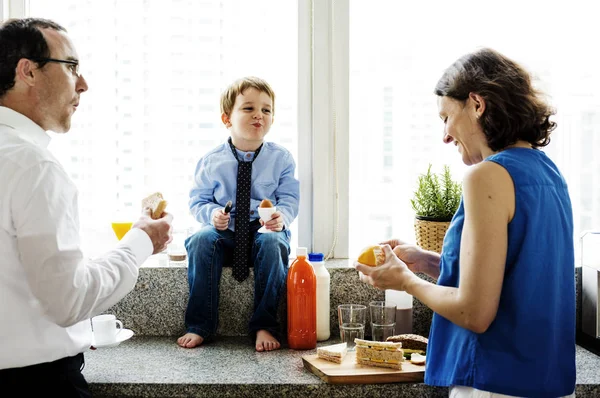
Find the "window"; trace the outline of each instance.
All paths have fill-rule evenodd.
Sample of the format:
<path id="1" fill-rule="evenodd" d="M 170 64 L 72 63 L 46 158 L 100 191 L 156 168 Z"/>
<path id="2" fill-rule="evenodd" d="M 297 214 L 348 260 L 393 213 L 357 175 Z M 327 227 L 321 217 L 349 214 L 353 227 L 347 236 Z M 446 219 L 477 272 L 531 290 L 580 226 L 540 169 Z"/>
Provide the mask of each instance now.
<path id="1" fill-rule="evenodd" d="M 462 179 L 465 169 L 454 146 L 442 144 L 443 125 L 438 118 L 436 100 L 433 89 L 444 69 L 460 56 L 479 47 L 491 47 L 518 61 L 538 77 L 537 86 L 551 96 L 550 101 L 558 110 L 555 120 L 558 124 L 550 145 L 543 150 L 557 163 L 568 183 L 573 206 L 576 244 L 582 231 L 600 227 L 600 79 L 600 55 L 594 50 L 600 29 L 588 7 L 583 2 L 507 1 L 500 6 L 476 1 L 461 1 L 459 6 L 449 6 L 445 0 L 427 2 L 367 1 L 350 1 L 349 21 L 350 59 L 350 168 L 350 248 L 355 251 L 367 244 L 394 237 L 414 242 L 413 215 L 410 203 L 418 175 L 426 170 L 430 162 L 438 172 L 448 163 L 456 179 Z M 392 179 L 388 181 L 382 178 L 388 165 L 393 167 Z M 393 163 L 388 163 L 386 148 L 393 145 Z M 391 236 L 387 223 L 392 226 Z"/>
<path id="2" fill-rule="evenodd" d="M 296 156 L 301 184 L 301 208 L 296 237 L 302 245 L 338 257 L 354 258 L 361 246 L 393 236 L 414 242 L 413 213 L 409 203 L 418 177 L 431 162 L 436 172 L 448 163 L 456 179 L 461 179 L 466 169 L 453 147 L 444 145 L 433 88 L 444 69 L 458 57 L 481 46 L 490 46 L 517 60 L 539 77 L 540 88 L 547 92 L 558 111 L 551 145 L 544 150 L 558 165 L 567 179 L 573 204 L 576 244 L 581 231 L 600 228 L 600 99 L 600 56 L 592 50 L 600 33 L 588 1 L 555 2 L 506 0 L 502 5 L 471 0 L 462 0 L 453 6 L 442 0 L 406 3 L 393 0 L 282 0 L 134 1 L 103 2 L 87 0 L 2 0 L 4 16 L 38 15 L 57 19 L 68 28 L 82 57 L 82 69 L 92 88 L 83 98 L 73 131 L 52 143 L 69 169 L 69 158 L 76 155 L 81 175 L 94 176 L 80 182 L 83 232 L 93 226 L 106 228 L 114 210 L 130 202 L 135 209 L 141 194 L 158 188 L 170 197 L 186 197 L 197 157 L 226 138 L 218 116 L 218 94 L 226 84 L 239 75 L 258 74 L 270 81 L 277 93 L 277 120 L 268 138 L 289 147 Z M 176 221 L 188 217 L 185 200 L 177 203 Z M 119 180 L 131 185 L 130 192 L 119 191 Z M 257 48 L 269 48 L 256 56 Z M 115 242 L 110 230 L 105 237 Z"/>
<path id="3" fill-rule="evenodd" d="M 95 254 L 111 247 L 116 242 L 110 224 L 114 217 L 137 218 L 141 198 L 155 191 L 161 191 L 169 201 L 168 211 L 174 214 L 174 230 L 180 238 L 195 222 L 190 215 L 187 203 L 191 180 L 198 159 L 206 152 L 226 140 L 228 133 L 220 121 L 220 93 L 232 81 L 245 75 L 257 75 L 271 83 L 276 95 L 276 118 L 267 139 L 285 145 L 297 160 L 297 3 L 275 0 L 255 2 L 242 0 L 182 1 L 121 1 L 65 0 L 59 1 L 29 0 L 29 15 L 53 19 L 65 26 L 79 53 L 81 69 L 91 88 L 82 97 L 79 109 L 73 118 L 73 126 L 68 134 L 54 136 L 50 147 L 68 171 L 76 169 L 75 177 L 91 173 L 94 179 L 74 179 L 83 196 L 80 201 L 83 243 L 86 253 Z M 293 238 L 297 241 L 297 225 L 292 225 Z"/>

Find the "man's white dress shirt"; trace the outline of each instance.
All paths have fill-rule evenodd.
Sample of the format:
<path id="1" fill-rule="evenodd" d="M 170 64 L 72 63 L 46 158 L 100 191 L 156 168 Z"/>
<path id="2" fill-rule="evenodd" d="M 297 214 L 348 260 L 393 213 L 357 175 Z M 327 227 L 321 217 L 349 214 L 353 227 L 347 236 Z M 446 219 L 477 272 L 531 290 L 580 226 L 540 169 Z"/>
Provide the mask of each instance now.
<path id="1" fill-rule="evenodd" d="M 107 310 L 134 288 L 138 275 L 138 268 L 152 253 L 153 247 L 149 236 L 139 228 L 130 230 L 116 248 L 93 260 L 87 260 L 80 249 L 77 189 L 57 160 L 47 149 L 50 139 L 47 133 L 27 117 L 6 107 L 0 107 L 0 369 L 20 367 L 52 361 L 89 350 L 92 338 L 90 318 Z"/>

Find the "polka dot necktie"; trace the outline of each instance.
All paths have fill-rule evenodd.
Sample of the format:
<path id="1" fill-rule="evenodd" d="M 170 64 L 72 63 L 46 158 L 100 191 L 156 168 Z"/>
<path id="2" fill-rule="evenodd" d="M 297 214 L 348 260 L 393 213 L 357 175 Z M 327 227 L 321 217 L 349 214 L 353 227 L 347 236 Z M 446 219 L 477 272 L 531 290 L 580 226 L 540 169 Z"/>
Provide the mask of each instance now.
<path id="1" fill-rule="evenodd" d="M 252 161 L 243 161 L 238 158 L 237 151 L 229 138 L 229 143 L 233 153 L 238 162 L 238 166 L 236 196 L 235 209 L 236 207 L 235 224 L 235 244 L 233 256 L 232 271 L 234 278 L 240 282 L 245 280 L 249 274 L 249 264 L 251 246 L 250 227 L 250 204 L 252 164 L 257 157 L 262 146 L 256 150 Z"/>

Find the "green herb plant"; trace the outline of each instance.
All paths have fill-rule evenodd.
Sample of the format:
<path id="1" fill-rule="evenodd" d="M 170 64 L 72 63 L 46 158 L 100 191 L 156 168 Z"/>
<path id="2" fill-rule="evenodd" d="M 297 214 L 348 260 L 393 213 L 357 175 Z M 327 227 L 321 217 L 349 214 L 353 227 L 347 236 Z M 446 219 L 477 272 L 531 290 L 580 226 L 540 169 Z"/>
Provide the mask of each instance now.
<path id="1" fill-rule="evenodd" d="M 430 163 L 427 172 L 418 176 L 418 186 L 413 199 L 411 199 L 411 204 L 417 218 L 432 221 L 450 221 L 458 208 L 461 199 L 462 191 L 462 187 L 460 183 L 453 181 L 449 167 L 445 164 L 443 172 L 439 175 L 431 172 L 432 165 Z"/>

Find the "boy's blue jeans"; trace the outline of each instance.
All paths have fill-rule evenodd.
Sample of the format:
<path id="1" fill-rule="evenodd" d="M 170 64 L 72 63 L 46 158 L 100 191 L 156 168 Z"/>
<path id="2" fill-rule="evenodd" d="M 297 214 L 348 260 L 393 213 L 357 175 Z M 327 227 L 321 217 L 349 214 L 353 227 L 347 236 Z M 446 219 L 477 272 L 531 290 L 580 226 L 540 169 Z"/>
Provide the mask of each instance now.
<path id="1" fill-rule="evenodd" d="M 206 226 L 185 240 L 185 245 L 188 255 L 188 269 L 189 299 L 185 315 L 185 321 L 187 332 L 195 333 L 206 339 L 215 335 L 218 324 L 219 288 L 223 265 L 231 262 L 234 245 L 234 233 L 230 230 L 219 231 L 212 226 Z M 249 330 L 252 337 L 260 330 L 266 330 L 281 341 L 280 328 L 277 315 L 280 298 L 286 282 L 290 250 L 290 233 L 287 229 L 281 232 L 267 233 L 256 233 L 261 224 L 255 223 L 251 229 L 253 236 L 250 265 L 254 267 L 254 312 L 249 323 Z"/>

